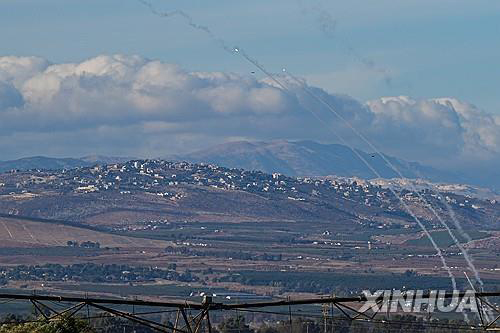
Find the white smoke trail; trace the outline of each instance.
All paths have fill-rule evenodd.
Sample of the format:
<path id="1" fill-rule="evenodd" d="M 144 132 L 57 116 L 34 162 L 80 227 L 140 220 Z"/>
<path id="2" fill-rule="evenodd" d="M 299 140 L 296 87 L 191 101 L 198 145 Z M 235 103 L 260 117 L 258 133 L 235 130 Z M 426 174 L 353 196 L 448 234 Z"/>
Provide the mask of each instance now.
<path id="1" fill-rule="evenodd" d="M 438 195 L 438 198 L 441 202 L 446 208 L 450 217 L 452 220 L 455 227 L 463 238 L 467 241 L 465 242 L 469 242 L 473 241 L 469 234 L 465 231 L 460 223 L 457 218 L 455 212 L 451 206 L 442 196 L 439 191 L 437 191 L 432 187 L 430 187 L 430 189 L 433 193 Z M 424 178 L 418 170 L 416 170 L 418 178 Z"/>
<path id="2" fill-rule="evenodd" d="M 431 188 L 431 191 L 437 194 L 438 199 L 443 203 L 446 208 L 451 219 L 455 227 L 458 231 L 461 236 L 465 238 L 466 242 L 471 242 L 472 240 L 469 234 L 465 231 L 457 218 L 453 209 L 440 193 Z M 474 275 L 475 280 L 478 282 L 482 289 L 484 287 L 484 283 L 480 277 L 479 272 L 475 268 L 474 263 L 473 265 L 474 260 L 472 256 L 468 253 L 459 240 L 455 238 L 447 226 L 446 226 L 449 234 L 453 239 L 455 243 L 460 250 L 463 254 L 466 261 L 470 261 L 469 267 L 473 267 L 472 271 Z M 491 321 L 493 313 L 489 311 L 489 307 L 485 311 L 485 315 L 487 320 Z"/>
<path id="3" fill-rule="evenodd" d="M 436 195 L 441 202 L 446 208 L 451 219 L 455 227 L 458 232 L 467 242 L 471 242 L 473 240 L 470 236 L 463 228 L 456 216 L 455 212 L 449 203 L 443 197 L 439 192 L 435 190 L 431 186 L 430 190 Z M 471 262 L 470 266 L 474 267 L 473 262 L 474 262 L 473 258 L 463 247 L 461 242 L 453 236 L 453 235 L 450 229 L 448 232 L 453 239 L 454 242 L 463 254 L 465 259 Z M 480 285 L 482 287 L 484 287 L 484 284 L 480 277 L 479 272 L 474 268 L 472 271 L 476 280 Z"/>

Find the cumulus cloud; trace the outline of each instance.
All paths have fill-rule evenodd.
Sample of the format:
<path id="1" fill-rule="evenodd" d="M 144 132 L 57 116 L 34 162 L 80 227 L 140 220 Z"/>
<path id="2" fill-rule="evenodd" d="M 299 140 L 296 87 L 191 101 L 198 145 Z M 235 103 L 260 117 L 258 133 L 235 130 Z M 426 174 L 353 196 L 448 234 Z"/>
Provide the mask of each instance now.
<path id="1" fill-rule="evenodd" d="M 26 57 L 6 56 L 4 57 L 0 57 L 0 81 L 9 81 L 15 84 L 20 84 L 34 75 L 43 71 L 49 66 L 49 62 L 47 60 L 37 57 Z"/>
<path id="2" fill-rule="evenodd" d="M 111 56 L 102 55 L 77 63 L 53 64 L 44 59 L 33 57 L 0 57 L 0 149 L 3 159 L 36 154 L 67 155 L 75 156 L 93 153 L 145 156 L 159 156 L 200 148 L 232 139 L 314 139 L 322 141 L 334 141 L 334 137 L 307 110 L 313 109 L 322 116 L 332 129 L 357 145 L 358 141 L 347 128 L 316 100 L 312 99 L 299 85 L 282 76 L 292 94 L 285 92 L 269 80 L 220 72 L 190 72 L 175 65 L 136 56 L 115 55 Z M 500 153 L 500 117 L 489 114 L 467 103 L 450 98 L 415 100 L 405 96 L 381 98 L 363 104 L 348 96 L 332 94 L 316 87 L 310 87 L 384 151 L 411 160 L 419 160 L 429 163 L 455 165 L 472 161 L 498 161 Z"/>
<path id="3" fill-rule="evenodd" d="M 485 160 L 498 158 L 500 154 L 500 127 L 494 116 L 478 109 L 474 105 L 451 98 L 442 98 L 422 100 L 418 101 L 405 96 L 381 98 L 367 103 L 371 111 L 376 115 L 373 124 L 373 128 L 380 131 L 386 131 L 390 134 L 378 135 L 379 139 L 384 141 L 384 145 L 392 150 L 399 150 L 401 155 L 409 155 L 404 153 L 405 149 L 421 158 L 434 159 L 442 158 L 448 160 L 453 157 L 455 163 L 457 158 L 461 158 L 465 161 L 475 159 Z M 402 142 L 408 142 L 412 145 L 401 145 Z M 400 138 L 401 142 L 394 142 L 395 138 Z"/>
<path id="4" fill-rule="evenodd" d="M 17 107 L 21 107 L 24 102 L 22 94 L 11 84 L 4 82 L 0 81 L 0 112 L 8 108 Z"/>

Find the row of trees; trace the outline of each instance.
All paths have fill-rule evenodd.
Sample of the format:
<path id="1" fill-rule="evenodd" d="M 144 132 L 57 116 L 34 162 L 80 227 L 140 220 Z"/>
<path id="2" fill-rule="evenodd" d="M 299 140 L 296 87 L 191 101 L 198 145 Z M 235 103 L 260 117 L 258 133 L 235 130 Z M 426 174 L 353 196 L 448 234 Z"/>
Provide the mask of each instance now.
<path id="1" fill-rule="evenodd" d="M 173 264 L 169 265 L 167 269 L 161 269 L 156 267 L 142 266 L 116 265 L 118 264 L 103 265 L 90 263 L 84 263 L 65 266 L 58 264 L 32 265 L 32 266 L 23 265 L 11 267 L 0 267 L 0 285 L 8 280 L 15 281 L 64 281 L 69 280 L 76 281 L 100 283 L 105 282 L 121 282 L 144 281 L 150 281 L 158 279 L 187 282 L 192 282 L 200 279 L 188 271 L 179 273 L 175 271 L 177 265 Z"/>
<path id="2" fill-rule="evenodd" d="M 240 260 L 253 260 L 276 261 L 282 261 L 284 256 L 280 253 L 278 254 L 258 253 L 246 252 L 239 250 L 197 250 L 186 247 L 175 247 L 169 246 L 165 248 L 165 252 L 169 254 L 177 254 L 194 256 L 203 257 L 230 258 Z"/>
<path id="3" fill-rule="evenodd" d="M 390 322 L 374 322 L 350 321 L 343 317 L 338 317 L 314 320 L 301 318 L 296 318 L 291 321 L 287 320 L 281 321 L 264 322 L 257 327 L 246 322 L 243 316 L 232 317 L 224 320 L 216 327 L 211 328 L 213 333 L 332 333 L 340 332 L 345 333 L 386 332 L 403 332 L 407 333 L 414 332 L 435 333 L 439 332 L 452 333 L 470 332 L 470 330 L 463 321 L 435 320 L 430 322 L 411 315 L 397 316 L 392 317 Z M 90 324 L 85 320 L 73 317 L 51 322 L 40 320 L 28 322 L 20 322 L 19 318 L 11 317 L 9 321 L 0 326 L 0 333 L 94 333 L 98 332 L 107 333 L 121 333 L 125 332 L 144 333 L 154 333 L 152 329 L 131 323 L 122 319 L 107 317 L 98 318 Z M 203 326 L 201 332 L 206 331 Z"/>
<path id="4" fill-rule="evenodd" d="M 288 272 L 266 271 L 232 271 L 231 273 L 221 277 L 216 280 L 218 282 L 236 282 L 244 285 L 257 286 L 267 286 L 278 287 L 285 291 L 296 292 L 301 292 L 322 293 L 327 294 L 334 293 L 342 295 L 347 294 L 351 292 L 360 293 L 368 286 L 373 290 L 396 288 L 421 289 L 435 288 L 438 289 L 445 289 L 450 288 L 450 283 L 448 279 L 443 277 L 425 276 L 421 276 L 412 271 L 408 271 L 402 274 L 398 273 L 382 274 L 363 274 L 343 272 L 338 271 L 332 272 Z"/>

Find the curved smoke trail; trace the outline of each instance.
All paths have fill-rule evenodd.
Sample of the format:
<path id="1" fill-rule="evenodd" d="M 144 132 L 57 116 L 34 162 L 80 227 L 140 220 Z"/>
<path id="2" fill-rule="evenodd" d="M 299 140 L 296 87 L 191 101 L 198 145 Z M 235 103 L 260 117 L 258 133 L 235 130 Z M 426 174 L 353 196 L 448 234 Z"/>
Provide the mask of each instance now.
<path id="1" fill-rule="evenodd" d="M 152 13 L 160 17 L 166 18 L 174 16 L 179 16 L 185 19 L 186 23 L 191 27 L 197 30 L 199 30 L 209 35 L 212 40 L 220 47 L 227 51 L 227 52 L 232 53 L 233 49 L 227 46 L 224 40 L 216 36 L 207 26 L 201 25 L 196 23 L 190 15 L 185 12 L 181 10 L 165 11 L 158 11 L 149 1 L 143 0 L 136 0 L 145 6 L 149 8 Z"/>

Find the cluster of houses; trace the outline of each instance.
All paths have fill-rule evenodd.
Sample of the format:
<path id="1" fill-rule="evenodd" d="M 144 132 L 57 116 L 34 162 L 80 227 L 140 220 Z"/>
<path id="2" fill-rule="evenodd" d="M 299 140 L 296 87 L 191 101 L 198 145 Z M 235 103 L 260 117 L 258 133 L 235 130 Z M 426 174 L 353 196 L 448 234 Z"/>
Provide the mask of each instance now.
<path id="1" fill-rule="evenodd" d="M 399 205 L 398 200 L 389 189 L 359 179 L 337 178 L 289 177 L 278 173 L 268 174 L 258 171 L 225 168 L 212 164 L 164 161 L 166 160 L 133 160 L 125 163 L 72 169 L 68 170 L 30 172 L 29 176 L 14 184 L 9 184 L 2 180 L 0 188 L 0 194 L 26 192 L 41 190 L 56 190 L 68 193 L 85 194 L 107 191 L 116 191 L 122 195 L 130 195 L 140 192 L 150 193 L 167 200 L 182 200 L 185 195 L 178 187 L 184 185 L 204 186 L 222 190 L 236 190 L 269 195 L 280 195 L 285 199 L 302 202 L 312 200 L 317 197 L 326 196 L 333 199 L 350 201 L 360 205 L 379 207 L 385 210 L 397 210 Z M 422 197 L 431 203 L 443 199 L 431 191 L 422 191 L 418 193 L 400 189 L 401 197 L 409 203 L 423 203 Z M 451 206 L 470 208 L 476 210 L 481 208 L 477 201 L 466 197 L 447 195 L 443 198 Z"/>

